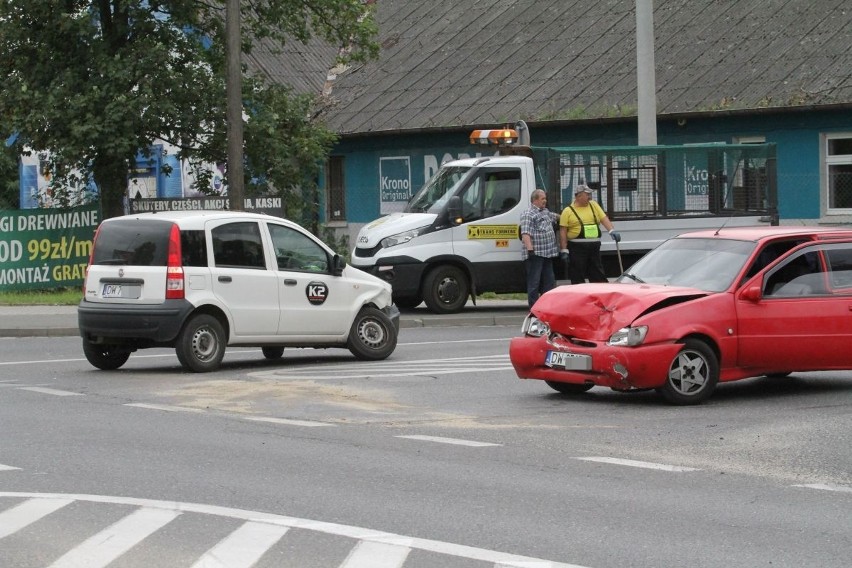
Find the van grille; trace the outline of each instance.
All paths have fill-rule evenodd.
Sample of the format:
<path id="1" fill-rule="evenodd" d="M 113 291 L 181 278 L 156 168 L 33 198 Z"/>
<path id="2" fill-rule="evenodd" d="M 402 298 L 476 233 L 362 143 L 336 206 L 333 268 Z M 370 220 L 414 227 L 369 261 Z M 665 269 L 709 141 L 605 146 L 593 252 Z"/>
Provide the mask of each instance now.
<path id="1" fill-rule="evenodd" d="M 356 247 L 354 251 L 354 256 L 361 258 L 369 258 L 374 256 L 382 247 L 381 245 L 377 245 L 377 246 L 367 249 Z"/>

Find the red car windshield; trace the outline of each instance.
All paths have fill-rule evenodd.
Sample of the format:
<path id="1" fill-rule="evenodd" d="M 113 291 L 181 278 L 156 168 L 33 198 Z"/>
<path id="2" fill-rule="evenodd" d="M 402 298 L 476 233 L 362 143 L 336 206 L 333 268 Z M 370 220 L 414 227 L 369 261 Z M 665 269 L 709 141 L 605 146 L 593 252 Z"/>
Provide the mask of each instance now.
<path id="1" fill-rule="evenodd" d="M 675 238 L 667 241 L 648 253 L 627 270 L 616 282 L 645 283 L 696 288 L 708 292 L 718 292 L 728 289 L 752 254 L 756 246 L 754 242 L 715 238 Z"/>

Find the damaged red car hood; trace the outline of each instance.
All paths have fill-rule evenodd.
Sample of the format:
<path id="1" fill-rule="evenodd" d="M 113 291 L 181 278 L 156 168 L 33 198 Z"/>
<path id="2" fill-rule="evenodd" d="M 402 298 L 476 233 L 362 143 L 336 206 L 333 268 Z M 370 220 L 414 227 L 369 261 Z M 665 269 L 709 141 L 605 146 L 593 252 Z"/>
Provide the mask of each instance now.
<path id="1" fill-rule="evenodd" d="M 531 310 L 534 315 L 548 324 L 552 330 L 566 336 L 600 340 L 606 340 L 617 330 L 629 325 L 640 315 L 657 307 L 662 307 L 707 296 L 708 292 L 693 288 L 643 284 L 591 283 L 559 286 L 540 297 Z"/>

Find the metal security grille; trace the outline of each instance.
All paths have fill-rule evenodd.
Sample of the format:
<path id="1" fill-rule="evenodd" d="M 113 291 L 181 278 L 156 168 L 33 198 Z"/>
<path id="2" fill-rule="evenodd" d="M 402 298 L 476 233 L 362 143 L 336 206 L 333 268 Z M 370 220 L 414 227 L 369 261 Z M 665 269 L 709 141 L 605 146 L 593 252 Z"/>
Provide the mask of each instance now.
<path id="1" fill-rule="evenodd" d="M 533 148 L 536 162 L 548 164 L 548 191 L 554 206 L 563 207 L 572 201 L 575 188 L 584 182 L 596 192 L 595 198 L 612 219 L 712 215 L 777 215 L 777 194 L 775 170 L 775 146 L 771 144 L 747 144 L 729 145 L 702 145 L 637 147 Z"/>
<path id="2" fill-rule="evenodd" d="M 852 165 L 833 165 L 828 167 L 829 207 L 835 209 L 852 209 Z"/>

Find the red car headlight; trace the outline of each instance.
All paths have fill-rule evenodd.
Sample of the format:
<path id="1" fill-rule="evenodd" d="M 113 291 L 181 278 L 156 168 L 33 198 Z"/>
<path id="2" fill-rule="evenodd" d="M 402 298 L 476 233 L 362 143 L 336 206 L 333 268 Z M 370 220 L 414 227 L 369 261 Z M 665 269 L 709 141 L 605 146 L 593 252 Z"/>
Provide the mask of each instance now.
<path id="1" fill-rule="evenodd" d="M 538 337 L 546 336 L 550 334 L 550 329 L 548 324 L 531 314 L 529 314 L 524 321 L 522 327 L 522 333 L 529 336 Z"/>
<path id="2" fill-rule="evenodd" d="M 648 326 L 638 326 L 636 327 L 626 327 L 621 329 L 616 332 L 609 338 L 608 345 L 615 346 L 635 346 L 643 343 L 648 331 Z"/>

